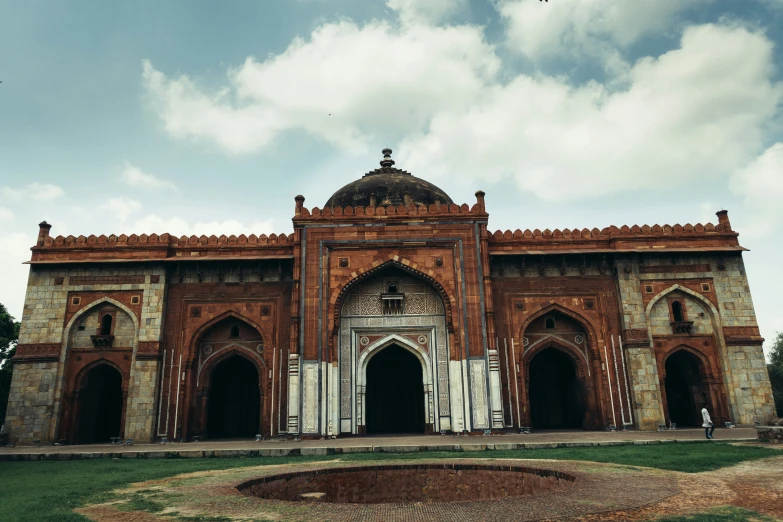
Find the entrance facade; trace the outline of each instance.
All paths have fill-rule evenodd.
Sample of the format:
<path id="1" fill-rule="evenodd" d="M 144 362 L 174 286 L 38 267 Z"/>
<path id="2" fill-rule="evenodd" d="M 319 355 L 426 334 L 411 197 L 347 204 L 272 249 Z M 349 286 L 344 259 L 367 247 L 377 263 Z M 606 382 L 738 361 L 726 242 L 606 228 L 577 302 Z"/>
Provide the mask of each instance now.
<path id="1" fill-rule="evenodd" d="M 430 433 L 451 427 L 449 346 L 443 301 L 437 290 L 413 274 L 394 266 L 390 267 L 356 285 L 346 297 L 342 306 L 339 343 L 340 400 L 333 412 L 340 420 L 339 425 L 341 433 Z"/>

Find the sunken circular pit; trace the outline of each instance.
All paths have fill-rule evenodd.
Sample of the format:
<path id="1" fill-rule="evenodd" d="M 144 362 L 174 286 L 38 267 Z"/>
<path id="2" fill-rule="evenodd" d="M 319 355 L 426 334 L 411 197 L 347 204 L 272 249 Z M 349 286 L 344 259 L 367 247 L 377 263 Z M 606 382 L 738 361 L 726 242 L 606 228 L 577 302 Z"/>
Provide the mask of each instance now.
<path id="1" fill-rule="evenodd" d="M 235 487 L 243 494 L 264 499 L 288 501 L 310 501 L 359 504 L 448 502 L 461 501 L 465 502 L 514 498 L 567 487 L 576 480 L 574 476 L 558 471 L 511 465 L 494 465 L 458 463 L 441 464 L 421 463 L 413 464 L 344 467 L 309 470 L 261 477 L 240 484 Z"/>

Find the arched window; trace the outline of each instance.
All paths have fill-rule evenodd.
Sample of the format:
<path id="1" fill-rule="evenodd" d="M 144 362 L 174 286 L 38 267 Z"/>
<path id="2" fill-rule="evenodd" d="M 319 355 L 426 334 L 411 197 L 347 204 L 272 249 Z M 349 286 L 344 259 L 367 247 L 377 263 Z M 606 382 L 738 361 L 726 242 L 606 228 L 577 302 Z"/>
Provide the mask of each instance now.
<path id="1" fill-rule="evenodd" d="M 394 283 L 390 283 L 388 286 L 388 293 L 397 293 L 397 285 Z"/>
<path id="2" fill-rule="evenodd" d="M 679 301 L 673 301 L 671 304 L 672 315 L 675 322 L 680 322 L 684 321 L 684 317 L 682 303 Z"/>
<path id="3" fill-rule="evenodd" d="M 112 321 L 113 319 L 111 314 L 106 314 L 102 316 L 100 324 L 100 335 L 107 335 L 105 336 L 111 335 L 112 325 Z"/>
<path id="4" fill-rule="evenodd" d="M 545 323 L 545 328 L 548 329 L 554 329 L 556 328 L 555 319 L 552 317 L 547 317 Z"/>
<path id="5" fill-rule="evenodd" d="M 233 325 L 231 328 L 230 333 L 230 337 L 233 338 L 238 338 L 239 336 L 239 328 L 237 325 Z"/>

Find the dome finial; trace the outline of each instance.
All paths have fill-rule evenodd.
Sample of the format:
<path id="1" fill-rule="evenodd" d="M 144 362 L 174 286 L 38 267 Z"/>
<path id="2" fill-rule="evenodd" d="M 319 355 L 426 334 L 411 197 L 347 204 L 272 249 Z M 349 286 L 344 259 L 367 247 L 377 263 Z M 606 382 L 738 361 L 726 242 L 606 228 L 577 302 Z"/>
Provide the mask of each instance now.
<path id="1" fill-rule="evenodd" d="M 388 148 L 383 148 L 382 153 L 384 156 L 383 160 L 380 161 L 380 165 L 384 168 L 390 168 L 396 163 L 391 159 L 392 149 Z"/>

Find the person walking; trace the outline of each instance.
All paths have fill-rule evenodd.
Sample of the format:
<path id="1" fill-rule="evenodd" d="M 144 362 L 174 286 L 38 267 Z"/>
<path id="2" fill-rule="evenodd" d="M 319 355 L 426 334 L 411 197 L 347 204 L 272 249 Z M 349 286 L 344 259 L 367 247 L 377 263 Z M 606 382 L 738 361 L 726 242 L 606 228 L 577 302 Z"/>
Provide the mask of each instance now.
<path id="1" fill-rule="evenodd" d="M 705 405 L 702 409 L 701 412 L 703 420 L 703 425 L 702 425 L 705 429 L 705 434 L 707 439 L 713 439 L 713 433 L 715 428 L 713 423 L 711 420 L 710 415 Z"/>

